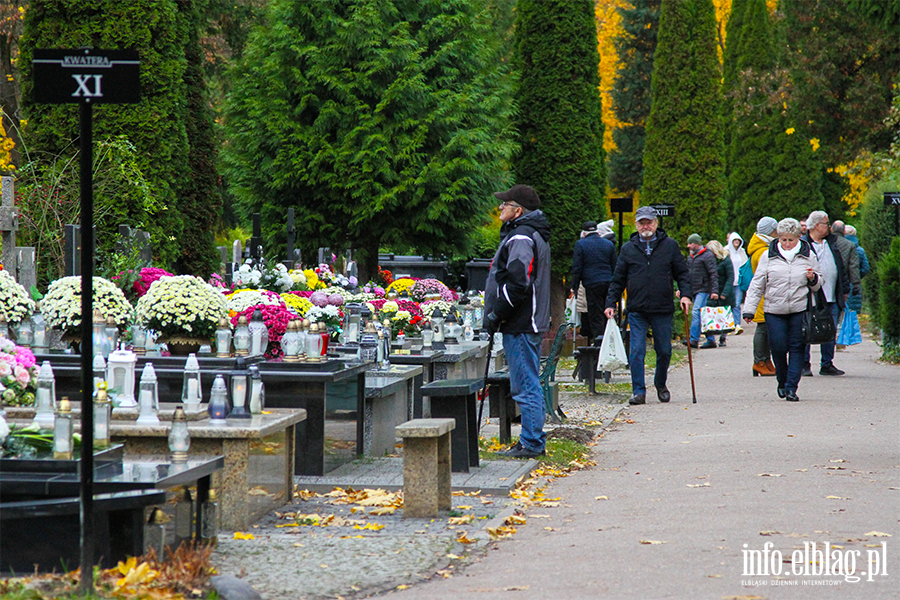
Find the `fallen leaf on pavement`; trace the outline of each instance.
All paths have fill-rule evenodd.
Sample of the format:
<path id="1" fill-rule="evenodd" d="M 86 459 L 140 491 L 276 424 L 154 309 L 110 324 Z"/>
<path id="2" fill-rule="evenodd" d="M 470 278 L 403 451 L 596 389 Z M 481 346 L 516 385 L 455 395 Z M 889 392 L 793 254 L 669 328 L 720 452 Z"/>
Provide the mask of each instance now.
<path id="1" fill-rule="evenodd" d="M 781 532 L 773 530 L 765 530 L 759 532 L 759 535 L 764 536 L 768 536 L 777 535 L 781 533 Z"/>
<path id="2" fill-rule="evenodd" d="M 639 542 L 640 544 L 649 545 L 658 545 L 667 543 L 666 541 L 648 540 L 640 540 Z"/>
<path id="3" fill-rule="evenodd" d="M 606 500 L 610 499 L 606 496 L 599 496 L 595 497 L 595 500 Z"/>
<path id="4" fill-rule="evenodd" d="M 512 527 L 502 526 L 494 528 L 486 528 L 492 540 L 498 540 L 503 538 L 508 537 L 516 533 L 516 529 Z"/>
<path id="5" fill-rule="evenodd" d="M 238 540 L 255 540 L 254 534 L 239 532 L 234 532 L 233 539 Z"/>
<path id="6" fill-rule="evenodd" d="M 698 484 L 687 484 L 687 487 L 695 488 L 704 487 L 711 487 L 709 482 L 704 482 L 706 483 Z"/>
<path id="7" fill-rule="evenodd" d="M 845 500 L 849 498 L 844 497 L 834 496 L 830 495 L 825 497 L 826 499 L 841 500 Z"/>
<path id="8" fill-rule="evenodd" d="M 876 537 L 892 537 L 892 534 L 885 533 L 876 531 L 872 531 L 864 534 L 865 536 Z"/>
<path id="9" fill-rule="evenodd" d="M 511 515 L 505 519 L 504 524 L 509 525 L 524 525 L 527 521 L 525 517 L 517 515 Z"/>
<path id="10" fill-rule="evenodd" d="M 450 517 L 448 521 L 449 525 L 461 525 L 469 523 L 475 520 L 475 516 L 470 514 L 458 517 Z"/>
<path id="11" fill-rule="evenodd" d="M 521 586 L 512 586 L 504 588 L 503 587 L 503 591 L 523 591 L 528 590 L 530 586 L 528 585 L 523 585 Z"/>
<path id="12" fill-rule="evenodd" d="M 468 538 L 465 532 L 460 532 L 456 539 L 456 542 L 464 544 L 470 544 L 475 543 L 476 540 L 475 540 Z"/>
<path id="13" fill-rule="evenodd" d="M 765 473 L 761 473 L 756 476 L 763 477 L 779 477 L 783 476 L 781 474 Z"/>

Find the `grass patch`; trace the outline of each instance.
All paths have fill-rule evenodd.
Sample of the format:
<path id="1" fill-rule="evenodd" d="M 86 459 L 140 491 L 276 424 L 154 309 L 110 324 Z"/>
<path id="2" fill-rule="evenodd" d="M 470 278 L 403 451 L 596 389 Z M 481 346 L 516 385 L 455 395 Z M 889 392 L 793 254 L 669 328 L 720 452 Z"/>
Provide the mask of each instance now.
<path id="1" fill-rule="evenodd" d="M 590 456 L 590 447 L 572 440 L 559 438 L 548 438 L 545 447 L 546 455 L 537 458 L 541 465 L 560 468 L 569 466 L 573 461 L 584 462 Z M 497 437 L 488 438 L 479 438 L 480 458 L 484 460 L 519 460 L 517 459 L 510 459 L 497 454 L 499 451 L 507 449 L 515 444 L 519 438 L 513 437 L 510 445 L 502 445 Z"/>

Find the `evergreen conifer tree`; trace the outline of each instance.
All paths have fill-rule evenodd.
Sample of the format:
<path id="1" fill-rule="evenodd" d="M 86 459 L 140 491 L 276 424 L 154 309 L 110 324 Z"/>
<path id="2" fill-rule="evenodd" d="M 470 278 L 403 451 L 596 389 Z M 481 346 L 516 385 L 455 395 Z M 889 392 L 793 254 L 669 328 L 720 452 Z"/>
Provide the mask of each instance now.
<path id="1" fill-rule="evenodd" d="M 641 190 L 643 175 L 643 157 L 646 120 L 650 112 L 650 90 L 654 56 L 657 40 L 660 0 L 634 0 L 633 5 L 616 8 L 621 15 L 624 34 L 616 39 L 615 43 L 620 63 L 611 94 L 617 119 L 623 124 L 612 133 L 615 146 L 609 156 L 609 185 L 621 194 Z"/>
<path id="2" fill-rule="evenodd" d="M 262 212 L 263 235 L 270 247 L 286 239 L 285 214 L 288 206 L 300 209 L 295 222 L 301 248 L 307 256 L 318 247 L 358 248 L 362 280 L 376 271 L 379 248 L 385 244 L 435 253 L 455 251 L 475 224 L 485 219 L 494 203 L 492 193 L 509 184 L 505 172 L 514 147 L 508 127 L 513 102 L 504 78 L 505 64 L 497 57 L 500 44 L 488 33 L 492 27 L 484 0 L 362 0 L 351 4 L 297 0 L 274 0 L 268 7 L 263 26 L 253 30 L 233 77 L 233 91 L 226 106 L 226 129 L 230 143 L 223 150 L 225 174 L 243 212 Z"/>
<path id="3" fill-rule="evenodd" d="M 155 259 L 169 267 L 180 255 L 180 237 L 184 223 L 193 217 L 179 206 L 181 186 L 191 175 L 187 167 L 189 148 L 186 131 L 186 87 L 183 81 L 186 69 L 184 41 L 187 36 L 188 23 L 174 0 L 111 0 L 101 3 L 90 0 L 70 0 L 63 2 L 48 0 L 33 0 L 28 8 L 24 33 L 20 41 L 20 61 L 24 77 L 22 106 L 28 121 L 24 142 L 32 157 L 53 156 L 71 156 L 78 146 L 79 112 L 76 105 L 39 105 L 32 102 L 31 58 L 34 48 L 73 48 L 88 46 L 104 49 L 133 48 L 138 50 L 141 61 L 141 103 L 133 105 L 99 105 L 93 109 L 93 132 L 95 140 L 125 134 L 138 150 L 138 166 L 150 183 L 151 194 L 166 208 L 149 218 L 135 210 L 129 225 L 143 227 L 151 233 Z"/>
<path id="4" fill-rule="evenodd" d="M 790 216 L 801 218 L 822 207 L 821 180 L 821 167 L 805 129 L 788 117 L 788 82 L 779 60 L 781 46 L 776 42 L 765 0 L 747 0 L 738 48 L 731 68 L 736 69 L 737 77 L 733 94 L 734 118 L 728 156 L 729 160 L 727 196 L 731 219 L 729 225 L 745 232 L 753 231 L 759 218 L 769 216 L 779 219 Z"/>
<path id="5" fill-rule="evenodd" d="M 681 243 L 692 233 L 697 232 L 705 239 L 717 238 L 722 232 L 724 224 L 723 191 L 724 154 L 722 132 L 719 117 L 721 106 L 720 80 L 721 76 L 717 52 L 715 11 L 711 0 L 662 0 L 660 14 L 660 26 L 652 80 L 652 106 L 648 121 L 644 165 L 643 204 L 675 204 L 676 216 L 672 225 L 667 224 L 667 233 Z"/>
<path id="6" fill-rule="evenodd" d="M 521 149 L 514 162 L 517 183 L 532 185 L 541 197 L 542 207 L 551 225 L 552 271 L 552 311 L 555 323 L 560 323 L 565 300 L 563 278 L 570 270 L 574 244 L 585 220 L 602 220 L 605 216 L 606 177 L 598 67 L 599 59 L 593 4 L 590 0 L 575 0 L 564 2 L 547 2 L 540 0 L 520 0 L 517 5 L 516 48 L 520 80 L 517 96 L 519 111 L 516 119 Z"/>
<path id="7" fill-rule="evenodd" d="M 731 142 L 731 131 L 733 126 L 735 97 L 738 88 L 739 76 L 737 64 L 745 9 L 748 4 L 747 0 L 741 0 L 737 2 L 733 2 L 726 26 L 726 33 L 725 48 L 723 54 L 723 86 L 722 119 L 724 138 L 724 145 L 727 151 Z M 729 171 L 729 166 L 726 161 L 726 178 Z"/>

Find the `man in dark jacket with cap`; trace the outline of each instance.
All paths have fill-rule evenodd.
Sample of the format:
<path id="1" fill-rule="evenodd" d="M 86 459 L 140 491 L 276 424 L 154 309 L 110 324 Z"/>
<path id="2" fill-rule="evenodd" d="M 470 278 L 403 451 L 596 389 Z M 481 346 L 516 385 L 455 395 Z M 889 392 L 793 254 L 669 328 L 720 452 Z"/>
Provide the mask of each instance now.
<path id="1" fill-rule="evenodd" d="M 577 294 L 579 285 L 584 285 L 590 324 L 591 337 L 603 336 L 606 325 L 606 318 L 604 312 L 609 286 L 616 263 L 616 251 L 613 243 L 599 235 L 596 222 L 588 221 L 582 225 L 582 238 L 574 244 L 571 284 L 573 292 Z"/>
<path id="2" fill-rule="evenodd" d="M 501 201 L 500 219 L 503 223 L 500 245 L 492 261 L 485 289 L 484 328 L 492 335 L 498 331 L 503 333 L 503 346 L 509 367 L 511 392 L 520 409 L 522 426 L 518 444 L 501 454 L 515 458 L 532 458 L 544 454 L 546 435 L 543 430 L 544 420 L 544 397 L 539 377 L 541 344 L 550 322 L 550 229 L 545 215 L 539 210 L 540 200 L 534 189 L 526 185 L 515 185 L 509 190 L 493 194 Z"/>
<path id="3" fill-rule="evenodd" d="M 638 209 L 635 215 L 637 232 L 622 246 L 607 298 L 606 316 L 611 319 L 623 291 L 627 289 L 627 314 L 630 331 L 630 349 L 629 356 L 633 393 L 630 404 L 644 404 L 646 400 L 646 389 L 644 373 L 644 363 L 648 330 L 653 329 L 654 348 L 657 356 L 654 382 L 660 402 L 670 402 L 670 393 L 666 386 L 667 374 L 672 352 L 671 348 L 674 295 L 673 281 L 678 281 L 681 309 L 686 313 L 690 307 L 692 295 L 687 266 L 678 244 L 658 228 L 658 217 L 654 208 L 646 206 Z"/>

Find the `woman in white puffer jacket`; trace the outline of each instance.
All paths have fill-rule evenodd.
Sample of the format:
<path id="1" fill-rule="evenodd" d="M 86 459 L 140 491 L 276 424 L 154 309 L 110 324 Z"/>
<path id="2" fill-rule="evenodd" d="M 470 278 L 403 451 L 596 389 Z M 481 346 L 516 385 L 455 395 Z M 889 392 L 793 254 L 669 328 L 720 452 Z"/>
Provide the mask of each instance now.
<path id="1" fill-rule="evenodd" d="M 803 315 L 807 308 L 807 296 L 821 287 L 822 280 L 817 259 L 807 242 L 800 239 L 800 225 L 796 219 L 789 218 L 779 221 L 776 232 L 777 237 L 770 245 L 768 251 L 763 253 L 747 292 L 743 315 L 745 321 L 750 322 L 761 300 L 768 330 L 769 344 L 775 369 L 779 396 L 789 401 L 798 401 L 797 390 L 804 360 Z"/>

